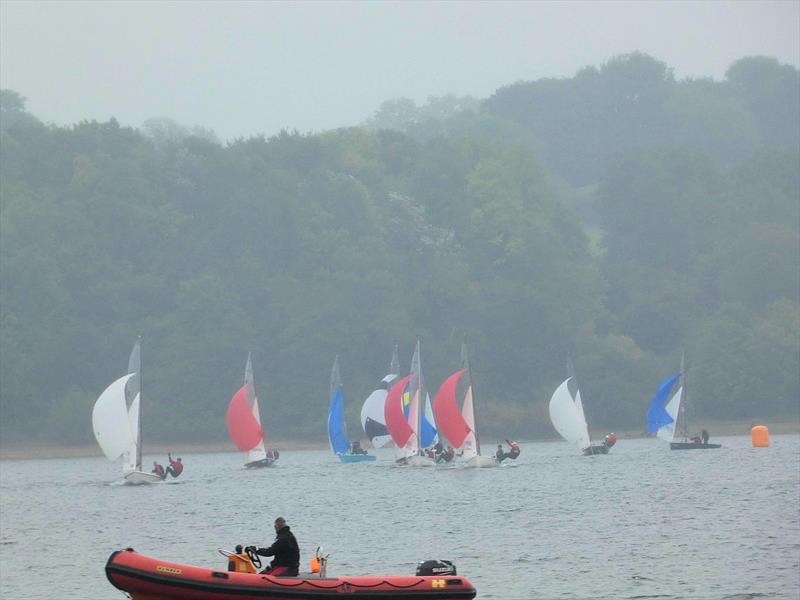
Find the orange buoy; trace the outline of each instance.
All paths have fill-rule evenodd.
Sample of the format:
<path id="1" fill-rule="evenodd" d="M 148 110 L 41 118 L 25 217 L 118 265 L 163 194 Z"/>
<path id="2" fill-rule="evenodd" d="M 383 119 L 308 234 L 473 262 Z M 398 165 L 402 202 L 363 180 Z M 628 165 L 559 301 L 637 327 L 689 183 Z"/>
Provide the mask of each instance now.
<path id="1" fill-rule="evenodd" d="M 752 427 L 751 431 L 752 445 L 754 447 L 769 447 L 769 432 L 767 426 L 761 425 L 757 425 Z"/>

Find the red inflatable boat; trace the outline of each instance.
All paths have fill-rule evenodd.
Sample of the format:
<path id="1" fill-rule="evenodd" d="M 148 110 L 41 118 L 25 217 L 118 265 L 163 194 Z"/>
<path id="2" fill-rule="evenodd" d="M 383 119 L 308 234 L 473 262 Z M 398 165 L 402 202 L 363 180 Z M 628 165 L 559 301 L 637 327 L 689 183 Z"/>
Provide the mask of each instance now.
<path id="1" fill-rule="evenodd" d="M 276 577 L 262 574 L 210 569 L 168 562 L 139 554 L 131 549 L 113 552 L 106 565 L 106 576 L 114 586 L 130 595 L 133 600 L 263 600 L 294 600 L 354 597 L 359 600 L 436 600 L 440 599 L 463 600 L 476 598 L 476 590 L 466 578 L 452 575 L 434 576 L 381 576 L 321 577 L 317 574 L 303 574 L 297 577 Z"/>

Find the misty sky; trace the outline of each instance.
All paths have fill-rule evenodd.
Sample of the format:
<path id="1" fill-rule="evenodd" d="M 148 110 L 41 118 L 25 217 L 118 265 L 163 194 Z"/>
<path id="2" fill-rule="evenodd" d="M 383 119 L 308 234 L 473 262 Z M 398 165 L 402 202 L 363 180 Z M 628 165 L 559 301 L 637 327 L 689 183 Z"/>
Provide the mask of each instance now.
<path id="1" fill-rule="evenodd" d="M 14 2 L 2 0 L 0 4 L 0 85 L 27 96 L 29 110 L 45 121 L 64 124 L 86 119 L 117 118 L 122 124 L 138 126 L 149 117 L 166 116 L 185 124 L 209 127 L 223 138 L 262 133 L 270 135 L 284 128 L 315 131 L 362 122 L 385 100 L 405 96 L 422 103 L 428 96 L 452 93 L 485 98 L 501 85 L 544 77 L 570 77 L 582 66 L 601 63 L 618 54 L 640 50 L 668 63 L 678 78 L 708 76 L 720 79 L 731 62 L 746 55 L 763 54 L 797 66 L 800 61 L 800 4 L 797 0 L 746 2 L 353 2 Z"/>

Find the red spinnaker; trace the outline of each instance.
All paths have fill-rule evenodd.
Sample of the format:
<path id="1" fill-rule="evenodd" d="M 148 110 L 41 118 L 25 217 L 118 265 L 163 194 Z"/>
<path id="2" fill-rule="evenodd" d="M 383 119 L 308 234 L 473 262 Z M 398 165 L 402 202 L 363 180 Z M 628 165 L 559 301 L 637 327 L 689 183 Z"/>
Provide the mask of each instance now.
<path id="1" fill-rule="evenodd" d="M 248 404 L 247 395 L 248 384 L 246 383 L 236 392 L 232 398 L 227 411 L 227 425 L 230 436 L 240 451 L 246 452 L 257 446 L 263 437 L 263 430 L 254 416 L 251 408 Z"/>
<path id="2" fill-rule="evenodd" d="M 434 399 L 433 409 L 434 417 L 440 433 L 444 435 L 453 447 L 457 448 L 461 446 L 471 429 L 463 417 L 456 401 L 456 392 L 459 381 L 466 369 L 461 369 L 448 377 L 442 384 Z"/>
<path id="3" fill-rule="evenodd" d="M 397 382 L 390 388 L 385 402 L 384 413 L 387 429 L 397 447 L 400 448 L 404 447 L 413 433 L 414 433 L 407 420 L 404 414 L 402 403 L 402 397 L 411 376 L 410 374 Z"/>

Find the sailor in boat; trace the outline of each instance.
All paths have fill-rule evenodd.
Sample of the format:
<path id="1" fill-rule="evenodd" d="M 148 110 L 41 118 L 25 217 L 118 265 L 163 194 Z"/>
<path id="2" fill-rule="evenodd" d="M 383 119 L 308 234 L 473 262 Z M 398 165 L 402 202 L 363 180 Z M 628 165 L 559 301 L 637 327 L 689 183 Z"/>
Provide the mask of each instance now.
<path id="1" fill-rule="evenodd" d="M 434 448 L 434 452 L 435 460 L 438 464 L 443 462 L 448 463 L 452 461 L 455 457 L 455 451 L 453 447 L 449 445 L 445 446 L 438 441 Z"/>
<path id="2" fill-rule="evenodd" d="M 266 458 L 270 460 L 274 461 L 278 460 L 279 456 L 279 452 L 275 449 L 271 448 L 266 451 Z"/>
<path id="3" fill-rule="evenodd" d="M 610 433 L 605 436 L 603 441 L 603 445 L 610 449 L 612 447 L 616 444 L 617 438 L 615 434 L 614 433 Z"/>
<path id="4" fill-rule="evenodd" d="M 272 545 L 266 548 L 257 548 L 249 545 L 244 551 L 251 551 L 262 556 L 273 556 L 273 559 L 268 567 L 260 573 L 278 576 L 297 576 L 299 568 L 299 547 L 296 539 L 283 517 L 277 517 L 274 523 L 276 538 Z"/>
<path id="5" fill-rule="evenodd" d="M 354 455 L 365 455 L 369 453 L 365 449 L 361 448 L 360 441 L 356 440 L 351 443 L 350 453 Z"/>
<path id="6" fill-rule="evenodd" d="M 709 433 L 706 429 L 702 429 L 701 433 L 702 443 L 706 446 L 709 442 L 709 437 L 710 439 Z"/>
<path id="7" fill-rule="evenodd" d="M 499 463 L 508 458 L 515 460 L 517 459 L 521 452 L 519 445 L 515 442 L 506 439 L 506 443 L 508 444 L 510 448 L 508 452 L 504 452 L 501 444 L 498 445 L 497 450 L 495 457 Z"/>
<path id="8" fill-rule="evenodd" d="M 168 474 L 172 474 L 173 478 L 177 478 L 181 474 L 183 470 L 183 466 L 181 458 L 179 456 L 176 460 L 172 460 L 171 453 L 168 453 L 168 457 L 170 464 L 168 468 L 167 466 L 166 472 L 163 478 L 165 479 Z"/>
<path id="9" fill-rule="evenodd" d="M 165 479 L 167 474 L 164 468 L 161 464 L 154 460 L 153 464 L 153 468 L 151 472 L 155 474 L 163 480 Z"/>

